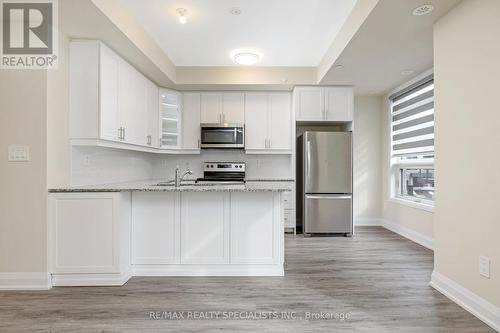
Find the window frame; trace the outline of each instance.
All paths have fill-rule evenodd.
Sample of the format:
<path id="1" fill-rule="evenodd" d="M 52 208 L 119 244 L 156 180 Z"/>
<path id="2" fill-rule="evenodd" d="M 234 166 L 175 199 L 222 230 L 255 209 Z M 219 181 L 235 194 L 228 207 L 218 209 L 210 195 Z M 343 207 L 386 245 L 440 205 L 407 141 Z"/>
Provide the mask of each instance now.
<path id="1" fill-rule="evenodd" d="M 387 106 L 389 111 L 387 119 L 388 125 L 388 134 L 389 138 L 388 142 L 389 146 L 388 152 L 389 164 L 389 202 L 395 203 L 406 206 L 430 212 L 434 212 L 435 201 L 423 200 L 418 198 L 404 197 L 399 195 L 401 188 L 401 181 L 400 177 L 402 169 L 414 168 L 419 169 L 431 169 L 435 170 L 435 165 L 434 158 L 405 159 L 400 156 L 393 156 L 392 153 L 393 142 L 392 127 L 392 103 L 389 96 L 399 91 L 401 91 L 415 83 L 434 73 L 432 69 L 425 72 L 399 87 L 389 94 L 387 96 Z"/>

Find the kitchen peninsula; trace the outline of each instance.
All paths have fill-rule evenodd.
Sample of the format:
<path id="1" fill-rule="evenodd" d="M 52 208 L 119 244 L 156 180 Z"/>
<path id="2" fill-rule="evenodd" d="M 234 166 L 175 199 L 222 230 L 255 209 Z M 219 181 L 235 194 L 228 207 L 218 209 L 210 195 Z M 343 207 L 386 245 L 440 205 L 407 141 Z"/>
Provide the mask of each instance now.
<path id="1" fill-rule="evenodd" d="M 170 183 L 161 183 L 156 180 L 105 185 L 55 189 L 49 191 L 49 272 L 54 286 L 123 285 L 131 276 L 284 276 L 284 203 L 292 188 L 293 183 L 284 181 L 274 182 L 248 182 L 241 184 L 198 184 L 189 181 L 177 187 Z"/>

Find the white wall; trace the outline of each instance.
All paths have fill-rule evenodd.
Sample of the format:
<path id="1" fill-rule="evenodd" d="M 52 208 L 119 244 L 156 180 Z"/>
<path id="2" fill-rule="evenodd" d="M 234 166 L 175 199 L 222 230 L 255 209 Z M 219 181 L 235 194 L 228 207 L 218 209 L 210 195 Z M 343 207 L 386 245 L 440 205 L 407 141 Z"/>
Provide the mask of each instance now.
<path id="1" fill-rule="evenodd" d="M 70 152 L 71 150 L 69 142 L 69 60 L 69 40 L 68 36 L 60 32 L 59 37 L 59 49 L 58 60 L 59 64 L 58 68 L 47 71 L 47 180 L 48 188 L 63 187 L 70 184 Z"/>
<path id="2" fill-rule="evenodd" d="M 0 272 L 46 272 L 46 202 L 47 198 L 46 183 L 46 71 L 40 70 L 6 70 L 0 69 L 0 76 L 0 255 Z M 29 145 L 30 160 L 26 162 L 7 162 L 8 145 Z"/>
<path id="3" fill-rule="evenodd" d="M 435 96 L 436 176 L 435 241 L 435 271 L 443 275 L 497 306 L 498 324 L 500 328 L 500 240 L 500 113 L 499 109 L 500 75 L 500 44 L 497 39 L 500 28 L 500 0 L 465 0 L 437 22 L 434 29 Z M 482 255 L 491 258 L 491 279 L 480 277 L 478 270 L 478 258 Z"/>
<path id="4" fill-rule="evenodd" d="M 354 152 L 353 161 L 353 194 L 353 203 L 354 223 L 359 224 L 376 223 L 381 216 L 381 140 L 382 97 L 373 96 L 356 96 L 354 103 L 354 137 L 353 148 Z"/>
<path id="5" fill-rule="evenodd" d="M 76 186 L 100 184 L 122 182 L 149 179 L 153 178 L 153 167 L 154 157 L 151 153 L 146 153 L 114 149 L 98 147 L 73 147 L 71 150 L 71 185 Z"/>

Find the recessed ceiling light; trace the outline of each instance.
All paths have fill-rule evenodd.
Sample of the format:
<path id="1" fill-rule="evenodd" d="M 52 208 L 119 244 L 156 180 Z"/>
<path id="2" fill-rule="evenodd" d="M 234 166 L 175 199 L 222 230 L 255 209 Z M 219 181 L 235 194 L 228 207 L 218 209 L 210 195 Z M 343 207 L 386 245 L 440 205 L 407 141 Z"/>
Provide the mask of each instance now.
<path id="1" fill-rule="evenodd" d="M 344 69 L 344 66 L 340 64 L 338 65 L 336 65 L 335 68 L 339 70 Z"/>
<path id="2" fill-rule="evenodd" d="M 406 76 L 413 74 L 415 72 L 412 70 L 405 70 L 401 72 L 401 75 Z"/>
<path id="3" fill-rule="evenodd" d="M 240 8 L 234 7 L 235 8 L 231 8 L 229 12 L 231 13 L 229 14 L 236 15 L 240 15 L 242 12 Z"/>
<path id="4" fill-rule="evenodd" d="M 414 9 L 412 13 L 415 16 L 421 16 L 426 15 L 430 13 L 434 10 L 434 6 L 430 4 L 424 4 Z"/>
<path id="5" fill-rule="evenodd" d="M 176 11 L 179 16 L 179 21 L 181 24 L 185 24 L 187 21 L 187 10 L 184 8 L 177 8 Z"/>
<path id="6" fill-rule="evenodd" d="M 231 52 L 231 56 L 236 63 L 240 65 L 245 65 L 247 66 L 256 64 L 261 58 L 262 57 L 260 53 L 256 51 L 247 49 L 238 49 L 240 50 L 235 50 Z"/>

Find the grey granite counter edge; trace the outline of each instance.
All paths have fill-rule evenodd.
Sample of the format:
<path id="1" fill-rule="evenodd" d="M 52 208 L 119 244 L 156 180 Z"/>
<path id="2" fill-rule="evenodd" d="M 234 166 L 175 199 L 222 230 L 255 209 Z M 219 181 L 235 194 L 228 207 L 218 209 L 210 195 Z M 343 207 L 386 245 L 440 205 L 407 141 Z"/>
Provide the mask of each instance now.
<path id="1" fill-rule="evenodd" d="M 87 189 L 78 188 L 72 189 L 49 189 L 48 192 L 51 193 L 73 193 L 96 192 L 288 192 L 293 190 L 289 188 L 198 188 L 200 187 L 194 188 L 191 187 L 187 188 L 173 188 L 165 188 L 151 189 L 147 188 L 143 189 L 101 189 L 97 188 Z"/>

